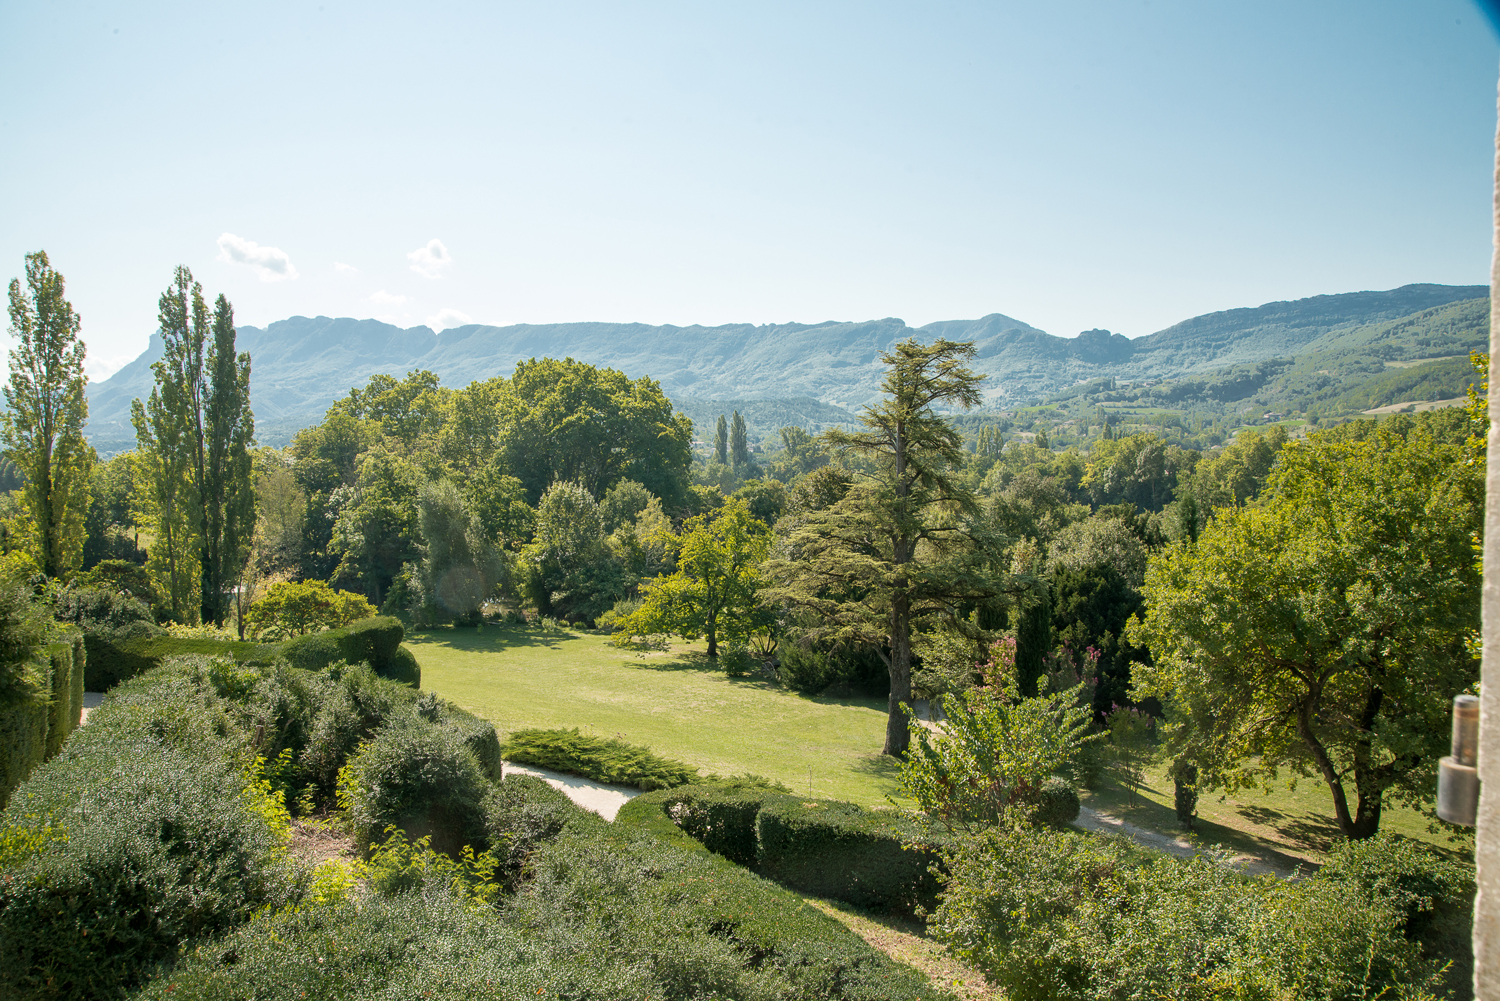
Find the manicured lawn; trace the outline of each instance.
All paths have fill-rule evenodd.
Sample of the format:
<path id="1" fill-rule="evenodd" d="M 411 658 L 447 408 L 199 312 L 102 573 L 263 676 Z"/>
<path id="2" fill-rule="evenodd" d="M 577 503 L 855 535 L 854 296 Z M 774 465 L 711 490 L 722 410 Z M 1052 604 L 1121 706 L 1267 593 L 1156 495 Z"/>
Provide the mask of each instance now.
<path id="1" fill-rule="evenodd" d="M 641 654 L 612 647 L 603 635 L 580 631 L 487 626 L 482 629 L 442 629 L 408 634 L 406 641 L 422 666 L 422 686 L 495 724 L 503 739 L 510 731 L 530 727 L 575 727 L 639 744 L 717 775 L 754 774 L 781 781 L 795 792 L 880 806 L 897 790 L 895 761 L 881 754 L 886 718 L 884 699 L 816 698 L 789 693 L 760 678 L 731 679 L 713 668 L 698 646 L 680 645 L 665 653 Z"/>
<path id="2" fill-rule="evenodd" d="M 1298 778 L 1295 789 L 1289 789 L 1285 773 L 1269 792 L 1244 789 L 1232 795 L 1210 791 L 1199 795 L 1195 833 L 1206 844 L 1216 844 L 1239 851 L 1271 849 L 1281 855 L 1283 864 L 1320 863 L 1339 834 L 1328 787 L 1318 778 Z M 1174 785 L 1162 766 L 1147 769 L 1144 784 L 1132 806 L 1128 791 L 1108 778 L 1083 798 L 1085 804 L 1145 828 L 1176 834 L 1181 832 L 1173 807 Z M 1412 809 L 1387 805 L 1382 812 L 1381 829 L 1428 843 L 1445 854 L 1472 862 L 1472 844 L 1450 841 L 1446 832 L 1429 832 L 1427 818 Z"/>

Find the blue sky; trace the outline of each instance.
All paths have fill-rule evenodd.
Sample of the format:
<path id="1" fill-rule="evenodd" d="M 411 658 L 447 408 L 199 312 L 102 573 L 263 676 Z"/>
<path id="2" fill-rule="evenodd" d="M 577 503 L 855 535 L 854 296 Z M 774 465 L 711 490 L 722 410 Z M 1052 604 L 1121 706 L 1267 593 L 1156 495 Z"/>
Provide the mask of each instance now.
<path id="1" fill-rule="evenodd" d="M 0 278 L 21 274 L 23 254 L 44 247 L 68 280 L 97 376 L 143 349 L 174 264 L 187 263 L 212 294 L 229 294 L 241 323 L 262 324 L 291 315 L 374 316 L 404 325 L 602 320 L 689 324 L 900 317 L 913 324 L 1002 312 L 1064 337 L 1098 325 L 1136 337 L 1200 312 L 1312 295 L 1424 282 L 1487 282 L 1499 43 L 1472 0 L 1258 3 L 1175 2 L 911 4 L 435 3 L 7 3 L 0 10 Z"/>

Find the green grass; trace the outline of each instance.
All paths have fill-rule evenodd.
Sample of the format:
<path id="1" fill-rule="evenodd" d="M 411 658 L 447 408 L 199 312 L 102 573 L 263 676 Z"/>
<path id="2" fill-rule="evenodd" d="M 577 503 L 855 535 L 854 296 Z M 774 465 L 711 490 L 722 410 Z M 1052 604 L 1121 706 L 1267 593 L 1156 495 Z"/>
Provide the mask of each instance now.
<path id="1" fill-rule="evenodd" d="M 1270 853 L 1279 864 L 1290 867 L 1302 863 L 1321 864 L 1339 834 L 1327 785 L 1315 778 L 1299 778 L 1293 790 L 1284 775 L 1268 792 L 1257 789 L 1234 793 L 1204 792 L 1199 796 L 1194 834 L 1205 844 L 1222 846 L 1236 851 Z M 1173 810 L 1173 784 L 1163 765 L 1147 768 L 1143 785 L 1132 806 L 1128 790 L 1107 777 L 1094 791 L 1082 793 L 1083 804 L 1145 828 L 1172 834 L 1183 833 Z M 1450 841 L 1447 833 L 1428 830 L 1429 819 L 1411 808 L 1387 806 L 1382 811 L 1381 830 L 1396 833 L 1429 844 L 1448 857 L 1472 863 L 1472 841 Z"/>
<path id="2" fill-rule="evenodd" d="M 874 806 L 897 792 L 896 761 L 881 754 L 887 709 L 883 699 L 808 697 L 789 692 L 758 678 L 729 678 L 713 667 L 698 647 L 677 645 L 670 652 L 641 654 L 612 647 L 605 636 L 589 632 L 486 626 L 481 633 L 471 629 L 443 629 L 409 633 L 405 641 L 422 666 L 422 687 L 495 724 L 503 742 L 511 732 L 529 728 L 579 727 L 584 733 L 621 739 L 716 775 L 755 774 L 782 782 L 796 792 Z"/>

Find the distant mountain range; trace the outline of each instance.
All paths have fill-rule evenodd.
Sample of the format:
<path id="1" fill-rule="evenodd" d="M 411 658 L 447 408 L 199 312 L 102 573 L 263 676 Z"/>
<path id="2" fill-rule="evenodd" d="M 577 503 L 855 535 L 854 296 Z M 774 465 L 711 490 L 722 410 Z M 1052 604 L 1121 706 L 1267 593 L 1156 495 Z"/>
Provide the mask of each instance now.
<path id="1" fill-rule="evenodd" d="M 252 354 L 252 400 L 261 444 L 284 445 L 296 431 L 318 422 L 329 404 L 375 374 L 429 369 L 451 386 L 511 373 L 518 360 L 562 355 L 658 380 L 669 397 L 699 424 L 699 434 L 723 410 L 738 407 L 761 433 L 787 422 L 816 428 L 853 419 L 853 411 L 879 398 L 883 368 L 879 352 L 910 336 L 926 341 L 938 336 L 975 342 L 987 406 L 1005 406 L 1035 400 L 1101 375 L 1126 380 L 1181 379 L 1293 356 L 1338 340 L 1338 332 L 1384 323 L 1450 304 L 1489 296 L 1488 287 L 1418 284 L 1387 291 L 1329 295 L 1207 314 L 1133 340 L 1100 328 L 1063 339 L 997 312 L 976 320 L 941 321 L 913 329 L 899 319 L 808 324 L 695 326 L 685 327 L 606 323 L 495 326 L 469 325 L 436 333 L 426 326 L 403 329 L 375 320 L 293 317 L 264 327 L 238 327 L 238 347 Z M 146 352 L 105 381 L 89 385 L 89 439 L 106 455 L 133 447 L 129 402 L 151 392 L 151 363 L 161 358 L 162 340 L 154 333 Z M 1405 355 L 1428 358 L 1415 343 Z"/>

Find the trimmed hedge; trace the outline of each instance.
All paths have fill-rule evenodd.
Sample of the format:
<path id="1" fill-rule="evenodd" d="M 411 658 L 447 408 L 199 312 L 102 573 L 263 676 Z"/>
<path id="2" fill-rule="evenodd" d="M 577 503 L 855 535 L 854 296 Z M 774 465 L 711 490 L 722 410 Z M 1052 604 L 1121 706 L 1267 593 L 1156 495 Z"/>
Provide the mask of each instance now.
<path id="1" fill-rule="evenodd" d="M 655 990 L 641 996 L 672 998 L 704 997 L 921 1001 L 948 996 L 930 986 L 923 976 L 872 948 L 841 923 L 801 900 L 798 896 L 711 853 L 690 850 L 602 820 L 596 825 L 569 825 L 528 864 L 525 891 L 511 898 L 502 914 L 506 921 L 584 954 L 607 956 L 622 967 L 649 970 Z"/>
<path id="2" fill-rule="evenodd" d="M 86 690 L 104 692 L 125 680 L 161 665 L 169 658 L 186 654 L 227 655 L 243 663 L 269 664 L 281 655 L 294 667 L 317 671 L 339 662 L 370 664 L 378 675 L 420 688 L 420 668 L 413 654 L 401 644 L 405 631 L 399 620 L 389 617 L 372 617 L 343 628 L 298 637 L 280 645 L 204 638 L 178 638 L 160 634 L 154 627 L 86 631 L 87 661 Z"/>
<path id="3" fill-rule="evenodd" d="M 173 656 L 194 655 L 210 656 L 225 655 L 242 662 L 269 662 L 274 656 L 274 648 L 255 643 L 204 638 L 181 638 L 163 635 L 85 631 L 86 660 L 85 682 L 87 691 L 106 692 L 122 682 L 161 665 Z"/>
<path id="4" fill-rule="evenodd" d="M 7 803 L 11 794 L 44 759 L 51 715 L 49 696 L 51 685 L 51 663 L 27 665 L 26 682 L 11 691 L 0 707 L 0 808 Z"/>
<path id="5" fill-rule="evenodd" d="M 408 684 L 414 688 L 420 688 L 420 668 L 411 652 L 401 646 L 405 628 L 398 619 L 388 616 L 378 616 L 358 621 L 346 627 L 301 636 L 281 644 L 277 651 L 293 666 L 309 670 L 318 670 L 341 660 L 350 663 L 368 663 L 378 675 Z"/>
<path id="6" fill-rule="evenodd" d="M 284 852 L 285 822 L 245 770 L 245 745 L 215 696 L 193 675 L 170 670 L 120 687 L 58 755 L 33 773 L 0 816 L 0 865 L 7 877 L 0 885 L 0 998 L 115 997 L 139 984 L 151 969 L 176 955 L 178 946 L 226 932 L 263 906 L 283 901 L 290 885 Z"/>
<path id="7" fill-rule="evenodd" d="M 5 805 L 12 791 L 42 762 L 56 755 L 81 720 L 84 666 L 81 631 L 65 629 L 63 640 L 45 645 L 25 668 L 26 681 L 0 702 L 0 808 Z"/>
<path id="8" fill-rule="evenodd" d="M 48 759 L 56 754 L 76 726 L 81 712 L 81 696 L 74 700 L 75 674 L 81 674 L 85 664 L 75 659 L 75 651 L 71 635 L 65 641 L 49 644 L 42 653 L 49 663 L 51 679 L 49 723 L 44 755 Z"/>
<path id="9" fill-rule="evenodd" d="M 911 913 L 918 907 L 933 908 L 939 884 L 929 867 L 939 863 L 939 845 L 913 821 L 898 814 L 867 810 L 854 804 L 801 798 L 759 782 L 743 780 L 717 780 L 642 795 L 622 806 L 615 823 L 648 831 L 659 838 L 671 839 L 667 826 L 711 852 L 800 891 L 846 901 L 862 907 Z"/>
<path id="10" fill-rule="evenodd" d="M 940 863 L 938 845 L 913 822 L 896 814 L 866 810 L 853 804 L 825 801 L 801 801 L 785 797 L 766 802 L 755 818 L 759 871 L 772 879 L 811 894 L 839 899 L 864 908 L 911 912 L 919 906 L 930 910 L 935 904 L 940 882 L 932 870 Z"/>
<path id="11" fill-rule="evenodd" d="M 597 781 L 632 786 L 647 791 L 681 786 L 701 779 L 697 770 L 681 762 L 659 756 L 650 750 L 615 738 L 604 738 L 572 729 L 526 729 L 513 732 L 501 748 L 504 759 L 566 773 L 574 774 Z"/>

